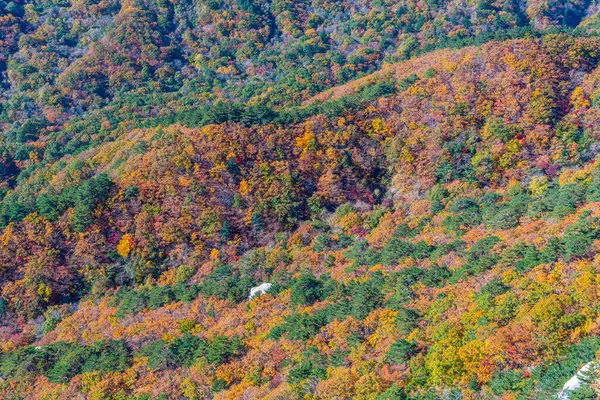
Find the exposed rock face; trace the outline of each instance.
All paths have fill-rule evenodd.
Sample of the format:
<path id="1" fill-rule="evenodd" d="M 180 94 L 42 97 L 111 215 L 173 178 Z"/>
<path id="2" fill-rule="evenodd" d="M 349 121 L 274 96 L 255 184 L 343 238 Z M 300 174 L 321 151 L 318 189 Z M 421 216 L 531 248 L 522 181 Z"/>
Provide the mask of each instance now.
<path id="1" fill-rule="evenodd" d="M 256 296 L 258 295 L 259 296 L 265 293 L 272 287 L 272 283 L 262 283 L 261 285 L 251 288 L 250 291 L 249 299 L 251 299 Z"/>
<path id="2" fill-rule="evenodd" d="M 580 377 L 589 373 L 592 368 L 597 368 L 597 363 L 593 361 L 583 366 L 577 373 L 566 382 L 561 391 L 558 397 L 559 400 L 569 400 L 569 392 L 573 391 L 581 387 L 584 383 L 581 381 Z"/>

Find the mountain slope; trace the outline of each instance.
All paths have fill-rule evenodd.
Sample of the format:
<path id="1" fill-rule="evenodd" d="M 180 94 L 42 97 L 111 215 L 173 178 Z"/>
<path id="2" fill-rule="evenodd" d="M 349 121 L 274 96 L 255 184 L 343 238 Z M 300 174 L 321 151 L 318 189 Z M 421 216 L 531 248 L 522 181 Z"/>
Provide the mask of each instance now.
<path id="1" fill-rule="evenodd" d="M 442 398 L 460 393 L 466 398 L 547 398 L 595 354 L 598 344 L 597 270 L 600 176 L 595 160 L 598 152 L 598 39 L 549 34 L 537 39 L 522 39 L 454 50 L 442 50 L 383 68 L 380 72 L 324 93 L 293 109 L 281 109 L 262 124 L 240 121 L 191 127 L 181 124 L 101 123 L 107 142 L 69 123 L 55 134 L 95 144 L 82 151 L 44 160 L 38 142 L 30 141 L 28 158 L 4 161 L 5 170 L 22 170 L 8 182 L 11 188 L 2 201 L 3 230 L 0 239 L 1 330 L 0 391 L 5 398 L 161 398 L 407 398 Z M 249 289 L 266 281 L 274 284 L 268 294 L 248 301 Z"/>
<path id="2" fill-rule="evenodd" d="M 586 0 L 556 1 L 425 1 L 343 2 L 224 0 L 201 2 L 142 1 L 54 2 L 23 0 L 1 4 L 2 24 L 1 94 L 4 100 L 0 115 L 4 130 L 9 136 L 18 135 L 24 123 L 36 124 L 28 139 L 34 139 L 60 129 L 68 121 L 109 105 L 128 104 L 127 110 L 105 112 L 120 122 L 165 112 L 169 102 L 178 109 L 208 104 L 221 99 L 263 104 L 273 107 L 301 101 L 323 90 L 377 70 L 383 63 L 405 59 L 436 48 L 481 44 L 492 39 L 509 39 L 560 28 L 571 32 L 581 24 L 580 34 L 594 29 L 593 16 L 597 10 L 595 3 Z"/>

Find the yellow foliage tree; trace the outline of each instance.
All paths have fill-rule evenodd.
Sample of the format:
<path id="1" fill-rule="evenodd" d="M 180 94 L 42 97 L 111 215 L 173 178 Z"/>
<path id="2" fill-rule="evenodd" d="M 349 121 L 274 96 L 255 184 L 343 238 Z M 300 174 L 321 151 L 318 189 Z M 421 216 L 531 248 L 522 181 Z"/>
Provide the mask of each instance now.
<path id="1" fill-rule="evenodd" d="M 119 254 L 123 257 L 128 257 L 131 252 L 134 248 L 134 242 L 132 236 L 129 234 L 125 234 L 121 239 L 118 245 L 117 246 L 117 250 Z"/>
<path id="2" fill-rule="evenodd" d="M 574 89 L 574 90 L 571 96 L 571 98 L 570 103 L 574 110 L 577 110 L 581 108 L 586 108 L 590 107 L 590 102 L 586 96 L 583 90 L 580 86 L 579 86 Z"/>
<path id="3" fill-rule="evenodd" d="M 306 154 L 309 150 L 314 152 L 316 145 L 316 137 L 312 131 L 312 127 L 310 124 L 306 124 L 304 136 L 296 138 L 296 146 L 302 149 L 302 155 Z"/>
<path id="4" fill-rule="evenodd" d="M 246 180 L 242 180 L 239 185 L 239 191 L 240 195 L 245 196 L 249 195 L 250 189 L 248 182 Z"/>

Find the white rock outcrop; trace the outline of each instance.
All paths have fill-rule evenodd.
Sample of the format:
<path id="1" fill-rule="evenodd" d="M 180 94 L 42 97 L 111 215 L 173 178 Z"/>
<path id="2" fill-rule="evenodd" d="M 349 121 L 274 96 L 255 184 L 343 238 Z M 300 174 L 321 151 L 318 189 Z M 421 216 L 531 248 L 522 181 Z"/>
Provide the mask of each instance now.
<path id="1" fill-rule="evenodd" d="M 256 296 L 258 295 L 259 296 L 265 293 L 270 289 L 271 289 L 272 285 L 271 283 L 262 283 L 261 285 L 254 287 L 253 286 L 250 290 L 249 299 L 251 299 Z"/>
<path id="2" fill-rule="evenodd" d="M 581 387 L 583 383 L 581 382 L 580 378 L 580 374 L 585 374 L 592 368 L 597 368 L 597 362 L 593 361 L 585 365 L 572 377 L 566 382 L 561 391 L 558 397 L 559 400 L 569 400 L 569 392 L 577 389 Z"/>

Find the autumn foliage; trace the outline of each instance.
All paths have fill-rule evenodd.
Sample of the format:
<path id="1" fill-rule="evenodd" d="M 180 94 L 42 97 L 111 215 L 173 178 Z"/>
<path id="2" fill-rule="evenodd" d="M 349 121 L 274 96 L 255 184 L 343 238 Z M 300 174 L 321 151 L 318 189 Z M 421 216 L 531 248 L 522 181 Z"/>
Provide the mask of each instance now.
<path id="1" fill-rule="evenodd" d="M 586 2 L 527 1 L 525 8 L 512 1 L 485 1 L 459 8 L 454 1 L 345 3 L 259 2 L 240 0 L 199 2 L 133 2 L 9 3 L 1 8 L 3 102 L 0 109 L 4 138 L 0 143 L 0 398 L 180 399 L 318 399 L 551 398 L 579 367 L 596 357 L 599 333 L 600 175 L 597 143 L 600 139 L 600 45 Z M 250 289 L 266 282 L 273 284 L 266 294 L 249 298 Z M 516 38 L 483 43 L 509 33 Z M 561 26 L 567 33 L 547 30 Z"/>

